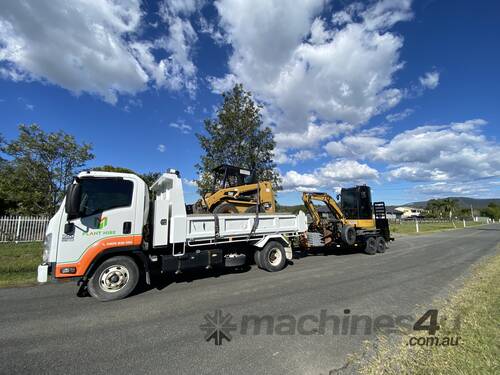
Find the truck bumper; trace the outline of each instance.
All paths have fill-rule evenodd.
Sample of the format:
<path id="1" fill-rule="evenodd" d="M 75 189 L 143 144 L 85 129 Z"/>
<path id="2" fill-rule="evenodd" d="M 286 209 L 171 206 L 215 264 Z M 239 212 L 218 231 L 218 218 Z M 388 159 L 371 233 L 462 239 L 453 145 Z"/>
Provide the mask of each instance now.
<path id="1" fill-rule="evenodd" d="M 48 281 L 49 265 L 45 264 L 38 265 L 37 280 L 39 283 L 45 283 Z"/>

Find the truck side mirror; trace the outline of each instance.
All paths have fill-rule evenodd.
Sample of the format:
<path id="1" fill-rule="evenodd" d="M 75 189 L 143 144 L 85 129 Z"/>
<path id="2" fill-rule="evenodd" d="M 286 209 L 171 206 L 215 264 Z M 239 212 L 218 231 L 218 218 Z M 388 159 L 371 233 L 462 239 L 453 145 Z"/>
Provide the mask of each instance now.
<path id="1" fill-rule="evenodd" d="M 69 222 L 65 224 L 64 229 L 64 234 L 69 235 L 73 235 L 74 233 L 75 227 L 76 226 L 72 223 Z"/>
<path id="2" fill-rule="evenodd" d="M 80 184 L 76 183 L 77 184 L 72 184 L 68 187 L 66 195 L 65 207 L 65 211 L 67 215 L 68 220 L 74 219 L 74 218 L 78 217 L 79 213 L 80 197 L 81 188 Z"/>

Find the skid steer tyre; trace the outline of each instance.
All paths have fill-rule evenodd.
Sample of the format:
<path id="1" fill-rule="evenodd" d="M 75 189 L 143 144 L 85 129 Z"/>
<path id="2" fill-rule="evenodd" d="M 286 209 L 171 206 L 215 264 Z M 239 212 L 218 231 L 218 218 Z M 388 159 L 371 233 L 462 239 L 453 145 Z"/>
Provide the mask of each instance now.
<path id="1" fill-rule="evenodd" d="M 257 210 L 256 205 L 248 207 L 245 211 L 245 213 L 256 213 Z M 264 213 L 265 211 L 264 207 L 261 204 L 259 207 L 259 213 Z"/>
<path id="2" fill-rule="evenodd" d="M 349 225 L 344 225 L 341 229 L 341 238 L 343 242 L 349 246 L 353 246 L 356 241 L 356 232 L 355 228 Z"/>
<path id="3" fill-rule="evenodd" d="M 376 242 L 376 248 L 378 253 L 383 253 L 386 251 L 387 247 L 385 239 L 382 237 L 377 237 Z"/>
<path id="4" fill-rule="evenodd" d="M 365 247 L 364 250 L 366 254 L 373 255 L 377 252 L 377 247 L 376 240 L 374 237 L 370 237 L 366 239 Z"/>
<path id="5" fill-rule="evenodd" d="M 264 269 L 270 272 L 276 272 L 281 270 L 285 267 L 286 263 L 286 254 L 284 248 L 282 244 L 276 241 L 269 241 L 260 252 L 259 260 L 260 264 L 260 268 Z"/>
<path id="6" fill-rule="evenodd" d="M 219 214 L 232 213 L 238 213 L 238 211 L 236 207 L 232 204 L 231 203 L 223 202 L 213 209 L 213 213 Z"/>
<path id="7" fill-rule="evenodd" d="M 121 299 L 127 297 L 137 286 L 140 276 L 139 268 L 134 260 L 127 256 L 116 256 L 103 261 L 89 279 L 87 286 L 89 294 L 100 301 L 104 302 Z"/>

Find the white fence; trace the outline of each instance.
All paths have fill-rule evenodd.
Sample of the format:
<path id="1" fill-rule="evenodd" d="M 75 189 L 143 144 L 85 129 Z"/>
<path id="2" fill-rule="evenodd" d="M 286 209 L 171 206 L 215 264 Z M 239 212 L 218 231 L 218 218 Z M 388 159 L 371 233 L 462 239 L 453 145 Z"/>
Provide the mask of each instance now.
<path id="1" fill-rule="evenodd" d="M 45 230 L 50 218 L 44 217 L 12 216 L 5 216 L 0 218 L 0 242 L 19 242 L 40 241 L 44 241 Z"/>

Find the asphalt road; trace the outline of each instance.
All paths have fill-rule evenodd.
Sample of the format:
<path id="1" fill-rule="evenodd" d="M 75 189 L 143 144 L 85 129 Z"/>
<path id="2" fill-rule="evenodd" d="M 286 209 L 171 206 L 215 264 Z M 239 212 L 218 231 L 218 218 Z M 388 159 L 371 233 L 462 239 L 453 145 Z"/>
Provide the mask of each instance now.
<path id="1" fill-rule="evenodd" d="M 500 224 L 412 237 L 399 237 L 385 254 L 370 256 L 362 254 L 338 254 L 309 256 L 296 260 L 282 272 L 268 273 L 253 267 L 248 271 L 190 280 L 185 278 L 117 302 L 101 303 L 91 298 L 78 298 L 74 283 L 14 289 L 0 289 L 0 373 L 84 373 L 253 374 L 324 374 L 344 365 L 347 354 L 359 351 L 363 340 L 372 339 L 373 335 L 333 335 L 330 328 L 325 334 L 266 335 L 241 334 L 242 315 L 271 315 L 277 322 L 283 314 L 292 314 L 296 320 L 307 314 L 318 316 L 324 308 L 328 315 L 344 316 L 344 309 L 350 309 L 350 314 L 367 315 L 374 318 L 380 315 L 405 315 L 432 308 L 432 300 L 441 295 L 483 256 L 495 253 L 500 239 Z M 231 332 L 232 340 L 216 347 L 214 341 L 206 342 L 200 327 L 206 314 L 213 314 L 217 308 L 232 315 L 231 323 L 236 324 L 236 331 Z"/>

